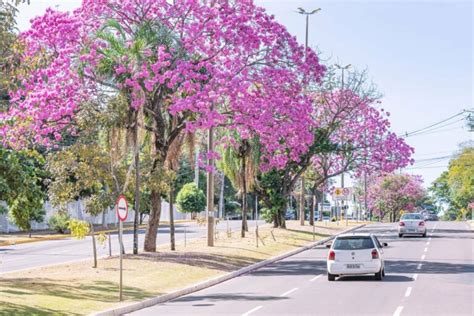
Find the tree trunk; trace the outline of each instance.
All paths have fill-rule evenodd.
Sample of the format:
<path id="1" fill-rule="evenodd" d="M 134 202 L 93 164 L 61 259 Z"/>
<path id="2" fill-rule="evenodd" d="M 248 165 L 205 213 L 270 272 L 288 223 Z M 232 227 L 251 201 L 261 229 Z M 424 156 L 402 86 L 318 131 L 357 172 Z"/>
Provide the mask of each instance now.
<path id="1" fill-rule="evenodd" d="M 161 197 L 160 193 L 156 190 L 151 190 L 151 209 L 147 228 L 145 236 L 144 252 L 156 252 L 156 243 L 157 233 L 161 212 Z"/>
<path id="2" fill-rule="evenodd" d="M 245 236 L 245 232 L 249 231 L 248 230 L 247 217 L 248 206 L 247 199 L 247 187 L 245 171 L 246 169 L 246 159 L 244 156 L 241 160 L 241 164 L 242 194 L 242 218 L 241 237 L 244 238 Z"/>
<path id="3" fill-rule="evenodd" d="M 279 214 L 279 228 L 287 229 L 286 228 L 285 211 L 284 209 L 280 209 Z"/>
<path id="4" fill-rule="evenodd" d="M 108 208 L 102 212 L 102 227 L 106 229 L 108 229 L 108 225 L 106 219 L 106 213 L 108 209 Z"/>
<path id="5" fill-rule="evenodd" d="M 91 228 L 91 233 L 90 233 L 92 240 L 93 247 L 93 251 L 94 263 L 93 268 L 97 268 L 97 252 L 96 241 L 94 231 L 94 227 L 93 223 L 90 224 Z"/>
<path id="6" fill-rule="evenodd" d="M 174 251 L 175 249 L 175 230 L 174 219 L 173 200 L 173 194 L 174 192 L 173 187 L 171 187 L 169 199 L 169 203 L 170 221 L 170 236 L 171 250 Z"/>
<path id="7" fill-rule="evenodd" d="M 301 186 L 300 205 L 300 225 L 303 226 L 304 226 L 305 218 L 305 179 L 303 174 L 301 177 Z"/>
<path id="8" fill-rule="evenodd" d="M 317 203 L 316 198 L 314 194 L 315 193 L 311 194 L 310 210 L 309 219 L 309 223 L 310 225 L 314 225 L 315 206 L 315 203 Z"/>
<path id="9" fill-rule="evenodd" d="M 135 201 L 134 212 L 135 212 L 134 217 L 133 241 L 133 254 L 138 254 L 138 235 L 139 217 L 140 195 L 140 176 L 139 155 L 138 132 L 138 112 L 135 124 L 134 133 L 134 147 L 135 155 L 134 159 L 135 167 L 135 188 L 134 197 Z"/>
<path id="10" fill-rule="evenodd" d="M 221 179 L 221 185 L 219 197 L 219 212 L 218 217 L 220 218 L 224 218 L 224 199 L 225 181 L 225 176 L 224 172 L 222 172 Z"/>
<path id="11" fill-rule="evenodd" d="M 320 206 L 321 206 L 319 210 L 319 221 L 322 222 L 323 220 L 324 201 L 324 192 L 322 191 L 320 191 Z"/>

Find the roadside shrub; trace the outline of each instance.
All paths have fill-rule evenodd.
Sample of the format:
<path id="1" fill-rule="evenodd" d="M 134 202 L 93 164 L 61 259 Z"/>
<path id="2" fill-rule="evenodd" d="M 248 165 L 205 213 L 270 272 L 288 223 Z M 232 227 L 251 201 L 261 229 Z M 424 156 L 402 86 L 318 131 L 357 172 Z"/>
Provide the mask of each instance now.
<path id="1" fill-rule="evenodd" d="M 71 219 L 69 222 L 69 227 L 72 236 L 78 239 L 83 239 L 87 236 L 88 232 L 89 234 L 90 226 L 88 222 L 75 219 Z"/>
<path id="2" fill-rule="evenodd" d="M 48 221 L 48 226 L 52 229 L 62 234 L 66 233 L 68 226 L 70 218 L 69 214 L 60 211 L 52 215 Z"/>
<path id="3" fill-rule="evenodd" d="M 179 211 L 185 213 L 197 213 L 205 210 L 206 202 L 206 198 L 203 192 L 193 183 L 189 183 L 184 185 L 177 195 L 176 201 Z"/>

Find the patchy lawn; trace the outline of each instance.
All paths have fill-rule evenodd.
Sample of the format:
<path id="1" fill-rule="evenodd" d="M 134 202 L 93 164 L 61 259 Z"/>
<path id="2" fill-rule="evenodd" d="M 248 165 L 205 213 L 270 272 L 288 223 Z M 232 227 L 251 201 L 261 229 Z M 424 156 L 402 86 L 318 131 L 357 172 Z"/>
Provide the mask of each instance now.
<path id="1" fill-rule="evenodd" d="M 177 243 L 177 252 L 168 251 L 169 245 L 160 246 L 157 253 L 144 253 L 137 256 L 126 255 L 124 259 L 124 302 L 118 302 L 119 262 L 117 257 L 99 260 L 99 266 L 96 270 L 90 267 L 90 261 L 86 261 L 0 275 L 0 315 L 82 315 L 163 294 L 206 280 L 291 250 L 313 241 L 312 232 L 298 230 L 299 225 L 289 224 L 289 230 L 273 229 L 267 224 L 259 229 L 260 240 L 258 249 L 256 243 L 255 227 L 251 227 L 245 239 L 240 237 L 240 232 L 233 232 L 231 238 L 224 232 L 217 233 L 214 247 L 206 247 L 207 241 L 203 238 L 189 240 L 185 248 L 183 243 Z M 321 239 L 347 228 L 344 224 L 339 227 L 316 228 L 316 239 Z M 306 225 L 305 230 L 313 229 Z"/>

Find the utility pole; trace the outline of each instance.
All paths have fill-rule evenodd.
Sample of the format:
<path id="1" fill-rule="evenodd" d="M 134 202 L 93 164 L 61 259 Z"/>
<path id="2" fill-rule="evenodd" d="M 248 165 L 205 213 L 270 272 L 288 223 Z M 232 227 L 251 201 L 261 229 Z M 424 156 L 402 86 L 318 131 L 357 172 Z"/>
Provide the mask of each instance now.
<path id="1" fill-rule="evenodd" d="M 348 64 L 344 66 L 340 66 L 339 64 L 335 64 L 335 67 L 340 70 L 341 70 L 341 91 L 344 91 L 344 71 L 350 68 L 352 64 Z M 344 172 L 342 172 L 341 175 L 341 188 L 344 188 Z M 344 204 L 344 200 L 341 200 L 341 214 Z M 344 212 L 346 219 L 346 225 L 347 223 L 347 210 L 344 210 Z M 344 141 L 342 138 L 342 142 Z"/>
<path id="2" fill-rule="evenodd" d="M 305 179 L 304 175 L 302 175 L 301 180 L 301 187 L 300 206 L 300 225 L 303 226 L 304 226 L 305 216 Z"/>
<path id="3" fill-rule="evenodd" d="M 214 244 L 214 177 L 213 170 L 209 170 L 207 173 L 207 206 L 206 210 L 207 226 L 207 232 L 208 232 L 207 236 L 208 246 L 213 248 Z M 212 158 L 212 154 L 214 150 L 213 137 L 213 128 L 211 127 L 208 132 L 208 167 L 213 168 L 214 164 L 214 159 Z"/>
<path id="4" fill-rule="evenodd" d="M 195 158 L 194 175 L 194 180 L 196 187 L 200 188 L 199 187 L 199 157 L 200 145 L 199 143 L 195 150 Z"/>
<path id="5" fill-rule="evenodd" d="M 135 175 L 135 187 L 134 198 L 135 202 L 134 211 L 134 223 L 133 246 L 133 254 L 138 255 L 138 234 L 139 222 L 140 214 L 139 216 L 140 196 L 140 166 L 139 159 L 140 159 L 139 155 L 140 151 L 139 137 L 139 128 L 138 124 L 139 118 L 139 112 L 136 112 L 136 117 L 134 129 L 134 143 L 135 149 L 134 147 L 135 154 L 134 152 Z"/>
<path id="6" fill-rule="evenodd" d="M 305 61 L 306 61 L 308 45 L 309 29 L 309 16 L 314 14 L 320 11 L 321 9 L 322 8 L 318 8 L 314 10 L 310 11 L 305 11 L 303 8 L 299 7 L 298 9 L 298 13 L 306 16 L 305 40 Z M 302 174 L 301 179 L 301 185 L 300 208 L 300 225 L 304 227 L 304 223 L 305 217 L 304 215 L 305 211 L 305 183 L 304 174 Z"/>
<path id="7" fill-rule="evenodd" d="M 218 218 L 224 218 L 224 199 L 225 181 L 225 175 L 223 171 L 220 175 L 221 175 L 221 184 L 219 200 L 219 211 Z"/>

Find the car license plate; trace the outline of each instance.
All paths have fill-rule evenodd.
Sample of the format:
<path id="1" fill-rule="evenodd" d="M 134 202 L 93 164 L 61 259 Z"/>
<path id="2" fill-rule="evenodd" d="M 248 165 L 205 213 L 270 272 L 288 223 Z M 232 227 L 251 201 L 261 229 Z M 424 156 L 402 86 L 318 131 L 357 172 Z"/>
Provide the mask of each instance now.
<path id="1" fill-rule="evenodd" d="M 359 269 L 360 267 L 360 265 L 358 264 L 347 264 L 347 268 L 350 269 Z"/>

